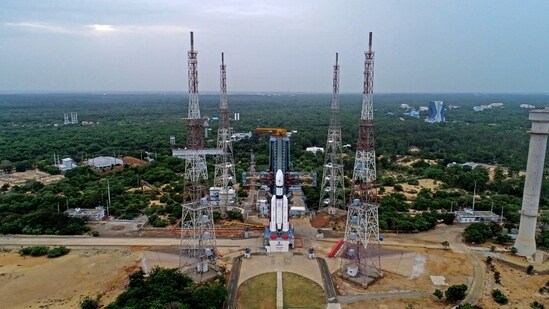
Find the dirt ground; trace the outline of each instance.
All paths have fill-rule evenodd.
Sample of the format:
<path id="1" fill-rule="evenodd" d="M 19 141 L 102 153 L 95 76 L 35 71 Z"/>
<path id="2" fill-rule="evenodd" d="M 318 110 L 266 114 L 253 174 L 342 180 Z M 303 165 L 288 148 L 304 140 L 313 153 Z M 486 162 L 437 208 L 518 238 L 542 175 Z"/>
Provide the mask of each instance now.
<path id="1" fill-rule="evenodd" d="M 85 249 L 77 250 L 73 249 L 67 256 L 51 259 L 44 257 L 22 257 L 15 250 L 0 253 L 0 290 L 1 308 L 79 308 L 79 302 L 87 296 L 94 298 L 98 295 L 102 295 L 100 303 L 107 304 L 113 301 L 125 288 L 127 282 L 128 274 L 134 272 L 139 266 L 141 254 L 124 249 Z"/>
<path id="2" fill-rule="evenodd" d="M 37 170 L 30 170 L 23 172 L 17 172 L 9 174 L 0 173 L 0 186 L 1 186 L 7 183 L 11 186 L 24 184 L 27 180 L 35 180 L 40 182 L 46 185 L 52 183 L 57 182 L 65 177 L 62 175 L 51 175 L 41 171 Z"/>
<path id="3" fill-rule="evenodd" d="M 341 295 L 377 292 L 417 291 L 424 292 L 426 296 L 415 298 L 397 298 L 362 301 L 350 304 L 341 305 L 343 309 L 373 308 L 405 308 L 410 304 L 417 308 L 444 308 L 444 305 L 437 301 L 431 294 L 438 288 L 444 291 L 449 286 L 455 284 L 468 284 L 469 277 L 473 276 L 473 267 L 464 255 L 455 253 L 449 250 L 431 250 L 420 248 L 395 247 L 391 246 L 390 250 L 401 251 L 404 255 L 415 254 L 415 262 L 410 273 L 403 270 L 402 262 L 388 261 L 382 258 L 381 263 L 384 277 L 364 290 L 340 279 L 336 275 L 337 288 Z M 447 286 L 435 286 L 429 276 L 444 276 Z"/>

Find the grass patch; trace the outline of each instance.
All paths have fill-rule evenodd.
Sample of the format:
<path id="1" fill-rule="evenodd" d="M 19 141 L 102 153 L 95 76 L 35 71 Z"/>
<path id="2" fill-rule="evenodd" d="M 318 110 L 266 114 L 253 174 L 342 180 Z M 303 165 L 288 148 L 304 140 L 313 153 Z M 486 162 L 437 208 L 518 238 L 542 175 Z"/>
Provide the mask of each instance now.
<path id="1" fill-rule="evenodd" d="M 325 308 L 326 304 L 324 292 L 321 286 L 309 279 L 295 273 L 283 272 L 283 304 L 284 308 L 316 308 L 321 309 Z M 276 274 L 275 276 L 275 290 L 276 288 Z"/>
<path id="2" fill-rule="evenodd" d="M 269 309 L 276 308 L 276 272 L 272 272 L 259 275 L 251 278 L 242 283 L 239 289 L 238 301 L 237 308 L 246 309 Z"/>

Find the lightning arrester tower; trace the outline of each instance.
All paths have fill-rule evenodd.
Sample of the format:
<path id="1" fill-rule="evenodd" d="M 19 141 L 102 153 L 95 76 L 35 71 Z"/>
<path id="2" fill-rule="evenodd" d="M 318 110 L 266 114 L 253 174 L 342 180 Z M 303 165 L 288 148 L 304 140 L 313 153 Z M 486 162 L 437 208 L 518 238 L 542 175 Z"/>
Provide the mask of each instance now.
<path id="1" fill-rule="evenodd" d="M 193 32 L 190 32 L 191 48 L 188 54 L 188 70 L 189 104 L 187 123 L 187 153 L 185 157 L 185 177 L 187 181 L 184 191 L 184 199 L 181 224 L 180 259 L 180 269 L 184 272 L 194 269 L 191 265 L 196 265 L 196 272 L 201 273 L 208 271 L 209 261 L 215 266 L 216 258 L 216 243 L 212 209 L 205 196 L 206 190 L 205 182 L 207 181 L 207 168 L 204 150 L 203 125 L 203 120 L 200 115 L 198 92 L 197 52 L 194 48 Z"/>
<path id="2" fill-rule="evenodd" d="M 325 151 L 325 157 L 322 182 L 320 194 L 320 203 L 319 208 L 327 208 L 329 213 L 334 213 L 337 208 L 345 209 L 344 184 L 344 166 L 342 158 L 342 139 L 340 122 L 339 93 L 339 74 L 338 53 L 336 53 L 336 61 L 333 70 L 333 93 L 331 107 L 331 115 Z"/>
<path id="3" fill-rule="evenodd" d="M 369 50 L 365 54 L 364 84 L 363 87 L 363 99 L 360 124 L 359 125 L 359 133 L 353 173 L 353 182 L 360 181 L 365 183 L 376 181 L 375 145 L 374 136 L 373 109 L 373 92 L 374 58 L 374 53 L 372 50 L 372 31 L 369 34 Z"/>
<path id="4" fill-rule="evenodd" d="M 220 105 L 219 109 L 220 117 L 220 121 L 217 134 L 217 148 L 222 150 L 222 154 L 216 156 L 214 179 L 214 187 L 218 187 L 221 188 L 220 197 L 220 204 L 222 209 L 225 210 L 228 204 L 228 198 L 229 182 L 235 182 L 235 171 L 233 155 L 233 148 L 231 139 L 232 131 L 230 124 L 229 113 L 227 101 L 226 68 L 224 61 L 224 53 L 221 54 L 220 77 Z"/>
<path id="5" fill-rule="evenodd" d="M 549 132 L 549 109 L 530 111 L 529 118 L 532 122 L 532 126 L 530 132 L 530 140 L 527 165 L 526 175 L 523 194 L 519 232 L 516 240 L 514 246 L 517 250 L 517 254 L 523 256 L 533 256 L 536 252 L 536 246 L 535 235 L 537 223 L 538 212 L 543 176 L 545 157 Z"/>
<path id="6" fill-rule="evenodd" d="M 340 255 L 347 275 L 351 277 L 361 277 L 365 285 L 371 281 L 383 275 L 381 272 L 379 251 L 380 247 L 379 238 L 379 230 L 378 207 L 375 195 L 369 194 L 368 190 L 376 179 L 373 114 L 373 77 L 374 55 L 372 48 L 372 33 L 369 32 L 369 48 L 365 55 L 364 84 L 362 112 L 359 128 L 359 135 L 353 177 L 352 200 L 348 207 L 347 222 L 344 240 Z"/>

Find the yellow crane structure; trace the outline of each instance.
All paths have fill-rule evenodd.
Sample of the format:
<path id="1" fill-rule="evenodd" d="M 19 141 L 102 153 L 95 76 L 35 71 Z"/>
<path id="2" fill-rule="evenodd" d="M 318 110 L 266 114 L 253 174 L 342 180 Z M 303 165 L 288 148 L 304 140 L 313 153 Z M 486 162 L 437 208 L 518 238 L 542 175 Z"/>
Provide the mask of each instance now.
<path id="1" fill-rule="evenodd" d="M 259 134 L 269 134 L 273 136 L 280 137 L 286 137 L 288 136 L 288 132 L 287 129 L 283 128 L 265 128 L 259 127 L 261 128 L 256 128 L 256 133 Z"/>

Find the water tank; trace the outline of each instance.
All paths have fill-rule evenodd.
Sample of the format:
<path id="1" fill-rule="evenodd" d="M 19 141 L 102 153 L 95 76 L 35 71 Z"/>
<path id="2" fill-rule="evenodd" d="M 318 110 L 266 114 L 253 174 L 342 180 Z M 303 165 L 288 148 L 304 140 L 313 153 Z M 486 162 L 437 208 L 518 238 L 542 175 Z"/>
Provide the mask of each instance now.
<path id="1" fill-rule="evenodd" d="M 203 241 L 204 240 L 208 240 L 213 238 L 210 232 L 206 231 L 205 231 L 202 236 Z"/>
<path id="2" fill-rule="evenodd" d="M 208 216 L 209 215 L 202 215 L 202 222 L 204 223 L 208 223 L 210 220 Z"/>
<path id="3" fill-rule="evenodd" d="M 353 205 L 355 206 L 359 206 L 360 204 L 360 200 L 357 198 L 353 200 Z"/>
<path id="4" fill-rule="evenodd" d="M 205 251 L 205 255 L 208 256 L 208 257 L 213 255 L 214 253 L 213 249 L 211 248 L 205 248 L 204 251 Z"/>
<path id="5" fill-rule="evenodd" d="M 358 224 L 358 216 L 354 215 L 356 216 L 352 216 L 351 221 L 351 223 L 356 224 Z"/>
<path id="6" fill-rule="evenodd" d="M 358 236 L 356 232 L 350 232 L 348 236 L 350 240 L 354 240 L 353 241 L 357 239 Z"/>

